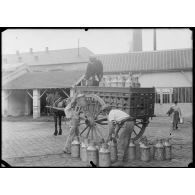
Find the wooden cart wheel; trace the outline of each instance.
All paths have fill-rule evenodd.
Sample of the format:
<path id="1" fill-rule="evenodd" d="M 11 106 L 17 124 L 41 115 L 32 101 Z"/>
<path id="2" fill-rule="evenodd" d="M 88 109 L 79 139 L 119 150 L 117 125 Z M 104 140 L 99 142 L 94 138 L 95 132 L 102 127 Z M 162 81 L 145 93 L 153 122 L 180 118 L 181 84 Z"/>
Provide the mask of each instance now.
<path id="1" fill-rule="evenodd" d="M 137 139 L 141 138 L 144 133 L 147 126 L 149 122 L 149 118 L 145 118 L 143 119 L 135 119 L 135 123 L 133 132 L 132 133 L 131 137 L 133 140 L 134 141 L 139 140 Z"/>
<path id="2" fill-rule="evenodd" d="M 79 105 L 79 102 L 76 102 L 75 108 L 75 112 L 78 112 L 76 111 L 80 110 L 80 116 L 81 118 L 79 126 L 80 136 L 83 137 L 87 138 L 96 142 L 105 141 L 106 137 L 107 139 L 108 132 L 107 123 L 108 125 L 107 116 L 102 113 L 102 108 L 105 104 L 105 102 L 98 96 L 94 94 L 88 94 L 84 96 L 86 103 L 87 101 L 87 106 L 85 107 L 81 107 L 83 106 Z"/>

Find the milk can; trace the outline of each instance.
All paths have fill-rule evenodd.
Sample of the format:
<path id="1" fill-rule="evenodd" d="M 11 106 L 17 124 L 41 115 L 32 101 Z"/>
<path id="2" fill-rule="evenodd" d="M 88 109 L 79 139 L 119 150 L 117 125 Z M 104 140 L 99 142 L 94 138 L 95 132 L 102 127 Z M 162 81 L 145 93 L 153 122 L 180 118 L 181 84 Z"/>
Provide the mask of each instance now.
<path id="1" fill-rule="evenodd" d="M 100 82 L 99 85 L 101 87 L 105 87 L 105 78 L 103 77 Z"/>
<path id="2" fill-rule="evenodd" d="M 113 141 L 109 142 L 109 148 L 111 156 L 111 162 L 113 162 L 117 161 L 117 145 L 116 141 L 112 140 Z"/>
<path id="3" fill-rule="evenodd" d="M 140 159 L 145 162 L 146 162 L 150 161 L 150 148 L 146 142 L 146 144 L 144 143 L 143 142 L 140 146 Z"/>
<path id="4" fill-rule="evenodd" d="M 162 143 L 162 140 L 157 140 L 157 142 L 154 147 L 154 159 L 159 161 L 164 160 L 164 147 Z"/>
<path id="5" fill-rule="evenodd" d="M 132 76 L 130 72 L 127 78 L 125 83 L 125 87 L 132 87 Z"/>
<path id="6" fill-rule="evenodd" d="M 79 158 L 80 154 L 80 143 L 78 138 L 76 137 L 71 144 L 71 157 L 78 158 Z"/>
<path id="7" fill-rule="evenodd" d="M 121 74 L 118 76 L 118 85 L 116 86 L 120 87 L 123 87 L 123 78 Z"/>
<path id="8" fill-rule="evenodd" d="M 118 81 L 117 76 L 113 76 L 112 80 L 111 81 L 111 87 L 117 87 L 118 85 Z"/>
<path id="9" fill-rule="evenodd" d="M 81 143 L 80 148 L 80 155 L 81 161 L 86 162 L 87 162 L 87 151 L 88 143 L 88 139 L 83 139 L 85 140 Z"/>
<path id="10" fill-rule="evenodd" d="M 171 160 L 172 156 L 172 145 L 170 144 L 170 140 L 168 139 L 167 138 L 164 142 L 164 151 L 165 153 L 164 154 L 165 160 Z"/>
<path id="11" fill-rule="evenodd" d="M 106 83 L 106 87 L 111 87 L 111 80 L 112 78 L 111 77 L 107 77 Z"/>
<path id="12" fill-rule="evenodd" d="M 109 167 L 111 164 L 111 156 L 110 152 L 108 148 L 108 145 L 105 143 L 103 143 L 99 151 L 99 167 Z"/>
<path id="13" fill-rule="evenodd" d="M 92 141 L 87 148 L 87 161 L 89 165 L 91 165 L 90 162 L 91 160 L 97 167 L 98 165 L 98 151 L 97 147 L 96 147 L 94 142 Z"/>
<path id="14" fill-rule="evenodd" d="M 130 143 L 128 149 L 128 161 L 130 161 L 135 160 L 136 156 L 136 146 L 131 138 Z"/>

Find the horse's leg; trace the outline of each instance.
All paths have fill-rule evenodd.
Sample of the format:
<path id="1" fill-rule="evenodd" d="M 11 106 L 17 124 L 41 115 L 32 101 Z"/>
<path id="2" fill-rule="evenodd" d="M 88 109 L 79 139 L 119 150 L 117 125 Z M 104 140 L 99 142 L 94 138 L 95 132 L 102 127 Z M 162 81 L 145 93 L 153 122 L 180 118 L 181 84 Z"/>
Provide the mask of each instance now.
<path id="1" fill-rule="evenodd" d="M 57 128 L 57 117 L 56 113 L 54 113 L 54 117 L 55 129 L 54 135 L 57 136 L 58 133 Z"/>
<path id="2" fill-rule="evenodd" d="M 61 120 L 62 116 L 61 116 L 60 112 L 58 116 L 59 118 L 59 135 L 62 135 Z"/>

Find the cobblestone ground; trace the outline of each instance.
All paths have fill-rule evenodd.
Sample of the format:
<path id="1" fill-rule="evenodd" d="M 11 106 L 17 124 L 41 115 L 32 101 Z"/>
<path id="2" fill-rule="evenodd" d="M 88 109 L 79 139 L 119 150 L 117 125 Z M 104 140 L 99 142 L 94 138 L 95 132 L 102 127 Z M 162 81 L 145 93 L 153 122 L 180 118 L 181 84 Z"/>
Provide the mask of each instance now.
<path id="1" fill-rule="evenodd" d="M 3 121 L 2 126 L 2 159 L 8 162 L 11 166 L 18 167 L 84 167 L 88 166 L 86 164 L 77 159 L 72 158 L 68 155 L 63 153 L 63 149 L 64 145 L 68 132 L 67 126 L 63 123 L 63 135 L 57 136 L 53 136 L 54 126 L 53 122 L 32 122 L 32 119 L 26 122 L 19 120 L 13 121 Z M 172 133 L 173 155 L 173 159 L 170 161 L 153 161 L 146 163 L 137 160 L 132 162 L 125 163 L 126 168 L 127 167 L 186 167 L 192 160 L 192 125 L 191 120 L 186 120 L 184 124 L 179 126 L 179 130 Z M 169 119 L 166 117 L 157 117 L 152 119 L 146 130 L 145 134 L 149 140 L 153 141 L 157 138 L 165 138 L 169 136 Z"/>

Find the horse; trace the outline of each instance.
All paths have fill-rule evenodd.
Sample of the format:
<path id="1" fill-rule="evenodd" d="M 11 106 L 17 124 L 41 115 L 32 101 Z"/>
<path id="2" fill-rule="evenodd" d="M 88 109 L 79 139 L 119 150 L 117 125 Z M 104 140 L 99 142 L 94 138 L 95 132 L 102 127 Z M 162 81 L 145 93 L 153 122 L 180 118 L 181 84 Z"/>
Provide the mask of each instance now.
<path id="1" fill-rule="evenodd" d="M 50 106 L 50 110 L 53 115 L 54 119 L 55 127 L 54 135 L 56 136 L 58 135 L 62 135 L 61 121 L 62 117 L 65 117 L 65 112 L 63 110 L 66 106 L 66 99 L 63 99 L 56 91 L 55 95 L 54 93 L 47 93 L 46 96 L 46 106 Z M 57 118 L 59 122 L 58 125 L 59 123 L 59 131 L 58 133 L 57 124 Z M 61 109 L 62 110 L 58 110 L 56 109 L 51 107 L 56 107 Z"/>

